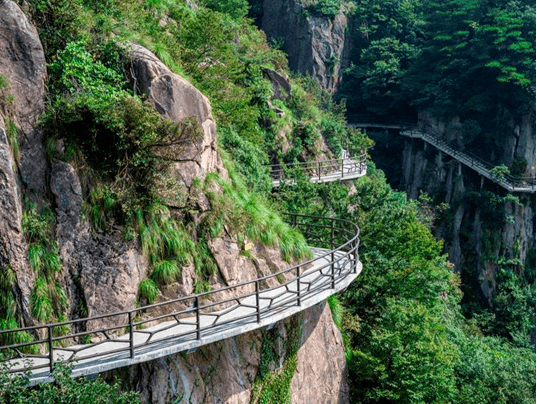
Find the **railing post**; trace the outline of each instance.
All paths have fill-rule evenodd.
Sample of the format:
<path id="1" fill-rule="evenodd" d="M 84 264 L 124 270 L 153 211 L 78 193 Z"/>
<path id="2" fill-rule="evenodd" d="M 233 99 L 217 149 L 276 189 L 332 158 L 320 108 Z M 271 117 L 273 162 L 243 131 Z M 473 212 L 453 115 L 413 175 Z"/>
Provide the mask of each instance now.
<path id="1" fill-rule="evenodd" d="M 49 366 L 50 372 L 52 375 L 53 371 L 53 366 L 54 362 L 53 353 L 53 341 L 52 328 L 51 326 L 47 326 L 48 334 L 48 339 L 49 359 Z"/>
<path id="2" fill-rule="evenodd" d="M 130 358 L 133 359 L 135 355 L 134 354 L 134 340 L 133 333 L 134 335 L 133 328 L 133 323 L 132 312 L 130 311 L 128 312 L 129 328 L 129 334 L 130 354 Z"/>
<path id="3" fill-rule="evenodd" d="M 255 283 L 256 301 L 257 317 L 257 321 L 259 324 L 260 320 L 260 307 L 259 288 L 259 282 L 257 279 Z"/>
<path id="4" fill-rule="evenodd" d="M 355 274 L 357 273 L 358 261 L 358 253 L 357 255 L 358 247 L 358 239 L 356 239 L 356 240 L 353 247 L 354 251 L 353 250 L 354 260 L 354 264 L 353 273 Z"/>
<path id="5" fill-rule="evenodd" d="M 331 285 L 332 289 L 335 289 L 335 266 L 334 241 L 334 221 L 335 220 L 331 219 Z"/>
<path id="6" fill-rule="evenodd" d="M 317 164 L 318 166 L 318 179 L 320 182 L 321 178 L 321 163 L 319 160 Z"/>
<path id="7" fill-rule="evenodd" d="M 297 305 L 300 306 L 301 306 L 301 299 L 300 282 L 300 266 L 298 266 L 297 269 Z"/>
<path id="8" fill-rule="evenodd" d="M 331 250 L 335 249 L 334 248 L 334 221 L 333 219 L 329 219 L 331 220 Z"/>
<path id="9" fill-rule="evenodd" d="M 200 318 L 200 313 L 199 296 L 196 296 L 195 300 L 196 308 L 196 324 L 197 330 L 196 332 L 197 340 L 200 340 L 201 331 Z"/>
<path id="10" fill-rule="evenodd" d="M 341 176 L 343 179 L 344 175 L 344 159 L 342 159 L 341 162 Z"/>

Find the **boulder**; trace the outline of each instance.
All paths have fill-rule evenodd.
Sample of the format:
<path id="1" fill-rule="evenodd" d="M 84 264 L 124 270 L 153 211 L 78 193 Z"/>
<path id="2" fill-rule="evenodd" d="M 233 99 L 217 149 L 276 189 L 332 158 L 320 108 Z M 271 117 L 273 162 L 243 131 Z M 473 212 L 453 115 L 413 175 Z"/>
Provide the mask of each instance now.
<path id="1" fill-rule="evenodd" d="M 224 177 L 228 176 L 217 153 L 216 132 L 216 126 L 212 115 L 210 102 L 205 96 L 185 79 L 174 73 L 159 60 L 152 52 L 141 46 L 132 43 L 131 48 L 132 64 L 135 78 L 134 85 L 135 91 L 145 95 L 154 104 L 157 111 L 165 117 L 176 122 L 181 122 L 187 118 L 196 118 L 203 132 L 202 138 L 193 140 L 178 154 L 173 169 L 180 181 L 189 190 L 195 177 L 204 180 L 206 174 L 210 172 L 220 172 Z"/>
<path id="2" fill-rule="evenodd" d="M 291 85 L 288 78 L 275 71 L 271 69 L 263 69 L 264 74 L 272 83 L 272 95 L 271 99 L 275 99 L 284 100 L 288 98 L 291 92 Z"/>

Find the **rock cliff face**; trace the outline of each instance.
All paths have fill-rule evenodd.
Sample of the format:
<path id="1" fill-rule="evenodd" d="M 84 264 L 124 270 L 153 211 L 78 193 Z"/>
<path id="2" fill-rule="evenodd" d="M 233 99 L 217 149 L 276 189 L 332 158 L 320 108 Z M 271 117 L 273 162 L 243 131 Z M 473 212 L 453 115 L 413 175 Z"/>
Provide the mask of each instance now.
<path id="1" fill-rule="evenodd" d="M 535 254 L 535 223 L 536 219 L 534 194 L 516 194 L 520 199 L 522 206 L 510 202 L 490 213 L 490 204 L 481 204 L 470 197 L 472 192 L 487 190 L 503 195 L 507 192 L 488 180 L 483 180 L 476 172 L 442 153 L 432 146 L 418 139 L 407 139 L 402 154 L 402 165 L 403 169 L 401 183 L 410 198 L 417 199 L 421 190 L 432 196 L 436 202 L 447 202 L 452 208 L 453 213 L 449 222 L 436 229 L 437 234 L 446 240 L 446 249 L 449 254 L 449 260 L 454 263 L 456 271 L 460 271 L 463 265 L 475 267 L 474 282 L 479 283 L 483 297 L 490 299 L 494 291 L 495 282 L 494 277 L 496 265 L 483 256 L 505 256 L 519 259 L 524 263 Z M 499 164 L 510 165 L 515 157 L 523 157 L 528 162 L 526 175 L 535 175 L 535 129 L 527 123 L 533 120 L 531 116 L 525 116 L 519 125 L 513 124 L 513 133 L 505 136 L 502 145 L 498 145 L 498 149 L 504 151 L 503 155 L 489 156 L 489 161 Z M 456 118 L 447 123 L 437 120 L 425 113 L 420 114 L 422 128 L 428 132 L 443 136 L 447 141 L 462 144 L 461 122 Z M 496 221 L 495 228 L 491 228 L 492 221 Z"/>
<path id="2" fill-rule="evenodd" d="M 83 206 L 88 190 L 87 174 L 81 175 L 81 166 L 45 156 L 42 134 L 36 123 L 44 108 L 46 72 L 45 57 L 37 32 L 16 4 L 8 0 L 0 0 L 0 74 L 9 86 L 0 89 L 0 270 L 10 267 L 17 275 L 17 284 L 14 291 L 25 326 L 33 323 L 29 302 L 35 275 L 28 262 L 28 247 L 21 222 L 24 210 L 23 198 L 28 197 L 40 208 L 47 205 L 56 212 L 51 231 L 58 247 L 62 271 L 57 277 L 69 300 L 68 315 L 73 318 L 103 314 L 133 308 L 137 298 L 139 282 L 148 276 L 149 266 L 136 240 L 126 241 L 121 226 L 111 223 L 107 231 L 93 230 L 82 214 Z M 128 385 L 139 390 L 146 402 L 167 403 L 173 398 L 186 397 L 192 402 L 212 402 L 243 403 L 249 400 L 260 362 L 260 349 L 264 335 L 264 331 L 257 331 L 204 347 L 191 355 L 176 355 L 120 371 Z M 203 180 L 209 172 L 218 172 L 225 179 L 227 174 L 217 153 L 216 128 L 208 99 L 184 79 L 172 72 L 148 50 L 132 44 L 132 63 L 136 90 L 146 95 L 164 117 L 179 122 L 186 118 L 196 119 L 203 134 L 177 155 L 172 174 L 178 177 L 186 192 L 195 193 L 194 179 Z M 307 311 L 303 316 L 304 330 L 298 355 L 298 372 L 293 383 L 293 403 L 348 401 L 341 336 L 331 319 L 328 307 L 323 304 Z M 257 245 L 251 249 L 251 259 L 240 255 L 241 248 L 226 228 L 226 236 L 206 242 L 218 268 L 209 283 L 213 289 L 260 277 L 287 267 L 278 250 Z M 162 300 L 192 294 L 196 275 L 192 264 L 182 268 L 181 280 L 166 287 L 158 297 Z M 206 214 L 212 208 L 209 200 L 202 194 L 196 196 L 198 215 Z M 112 325 L 105 319 L 86 324 L 87 331 Z M 286 342 L 286 328 L 283 323 L 278 325 L 280 346 Z M 303 386 L 315 386 L 307 395 Z M 55 145 L 61 157 L 61 140 Z M 171 210 L 181 207 L 170 203 Z M 17 138 L 21 148 L 17 153 Z"/>
<path id="3" fill-rule="evenodd" d="M 318 16 L 310 14 L 299 0 L 264 0 L 263 7 L 262 29 L 266 32 L 268 37 L 278 41 L 283 40 L 283 48 L 288 54 L 290 68 L 299 73 L 312 75 L 330 94 L 335 92 L 340 82 L 342 69 L 348 65 L 350 50 L 350 35 L 347 36 L 349 20 L 342 12 L 332 19 L 324 16 Z"/>
<path id="4" fill-rule="evenodd" d="M 12 268 L 17 275 L 18 286 L 15 295 L 19 297 L 19 312 L 27 324 L 32 322 L 29 312 L 29 297 L 34 280 L 34 276 L 27 259 L 27 244 L 22 231 L 22 188 L 30 190 L 44 191 L 46 163 L 42 141 L 42 135 L 36 124 L 39 117 L 44 108 L 46 70 L 44 53 L 37 31 L 17 5 L 10 1 L 0 1 L 0 74 L 5 87 L 0 89 L 0 251 L 0 266 Z"/>
<path id="5" fill-rule="evenodd" d="M 204 179 L 206 174 L 210 172 L 217 172 L 224 173 L 224 169 L 217 152 L 216 143 L 216 125 L 212 115 L 209 100 L 202 93 L 180 76 L 170 71 L 152 52 L 141 46 L 132 43 L 131 55 L 135 78 L 134 86 L 137 91 L 147 96 L 154 104 L 158 112 L 166 118 L 176 122 L 180 122 L 187 118 L 194 117 L 200 125 L 203 135 L 199 140 L 193 141 L 177 156 L 177 160 L 173 168 L 174 174 L 180 178 L 185 187 L 189 189 L 194 178 Z"/>
<path id="6" fill-rule="evenodd" d="M 193 404 L 212 403 L 241 404 L 250 402 L 262 355 L 262 345 L 265 331 L 254 331 L 200 348 L 195 353 L 171 355 L 165 358 L 105 374 L 105 378 L 111 380 L 117 376 L 127 385 L 140 391 L 143 403 L 165 404 L 176 400 Z M 302 330 L 299 350 L 297 356 L 297 367 L 291 385 L 291 400 L 293 404 L 334 403 L 344 404 L 349 402 L 348 387 L 345 376 L 346 365 L 341 335 L 331 319 L 330 309 L 325 302 L 304 311 L 298 318 L 291 318 L 276 324 L 278 337 L 271 348 L 275 354 L 275 372 L 286 360 L 283 346 L 287 337 L 286 326 L 297 321 Z"/>

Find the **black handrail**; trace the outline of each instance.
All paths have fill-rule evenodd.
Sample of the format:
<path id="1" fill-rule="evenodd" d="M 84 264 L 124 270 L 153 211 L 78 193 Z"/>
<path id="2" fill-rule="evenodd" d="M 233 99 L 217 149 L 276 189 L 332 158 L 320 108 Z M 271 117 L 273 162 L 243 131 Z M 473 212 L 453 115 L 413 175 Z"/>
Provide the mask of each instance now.
<path id="1" fill-rule="evenodd" d="M 288 179 L 290 177 L 294 177 L 294 173 L 298 171 L 304 174 L 309 178 L 316 179 L 320 181 L 323 177 L 332 176 L 339 173 L 341 178 L 353 174 L 361 174 L 365 172 L 366 168 L 366 152 L 356 157 L 349 157 L 337 159 L 316 160 L 312 161 L 274 164 L 269 165 L 270 173 L 273 180 L 280 181 Z"/>
<path id="2" fill-rule="evenodd" d="M 25 367 L 31 371 L 48 368 L 51 373 L 55 361 L 54 352 L 59 350 L 71 354 L 65 360 L 89 360 L 125 351 L 132 360 L 145 348 L 164 341 L 192 340 L 216 334 L 225 330 L 239 320 L 259 322 L 271 314 L 293 306 L 301 306 L 302 302 L 316 294 L 329 288 L 335 289 L 336 283 L 352 273 L 357 274 L 358 262 L 359 230 L 357 226 L 347 220 L 317 216 L 286 214 L 295 227 L 304 228 L 305 237 L 312 242 L 315 237 L 329 241 L 331 248 L 315 258 L 292 266 L 276 273 L 252 280 L 200 294 L 183 297 L 128 310 L 62 322 L 0 331 L 0 338 L 9 334 L 24 332 L 42 336 L 33 341 L 23 343 L 0 346 L 0 353 L 5 353 L 4 362 L 17 358 L 25 360 L 41 359 L 42 364 L 25 363 Z M 59 327 L 78 325 L 86 325 L 90 322 L 116 317 L 114 326 L 54 336 L 54 328 Z M 189 325 L 191 329 L 180 334 L 174 334 L 165 338 L 158 338 L 157 333 L 173 328 L 179 325 Z M 174 322 L 156 330 L 138 330 L 142 325 L 153 322 L 161 322 L 169 317 Z M 162 308 L 168 306 L 169 312 L 136 321 L 136 316 L 155 308 Z M 118 344 L 116 349 L 84 355 L 78 355 L 105 343 Z M 227 320 L 223 317 L 238 307 L 252 309 L 250 313 Z M 226 291 L 234 291 L 233 297 L 212 301 L 208 298 Z M 96 338 L 100 335 L 105 337 L 97 341 L 81 345 L 80 339 L 91 334 Z M 135 333 L 148 335 L 147 339 L 141 344 L 134 342 Z M 122 338 L 110 338 L 108 333 L 124 329 Z M 277 286 L 262 288 L 262 284 L 268 284 L 273 279 L 277 280 Z M 315 268 L 309 268 L 314 262 L 321 263 L 324 258 L 327 262 Z M 215 319 L 208 325 L 202 323 L 202 317 Z M 275 292 L 282 288 L 286 291 L 276 296 L 271 296 L 269 292 Z M 33 346 L 38 354 L 26 353 L 22 352 Z M 177 303 L 184 303 L 186 307 L 177 311 Z M 9 370 L 13 373 L 23 370 L 19 367 Z M 65 346 L 55 347 L 55 344 L 65 344 Z M 309 222 L 315 222 L 316 227 L 311 226 Z M 252 303 L 247 302 L 251 296 Z"/>
<path id="3" fill-rule="evenodd" d="M 509 189 L 514 190 L 518 187 L 524 188 L 530 188 L 535 187 L 535 176 L 521 178 L 517 178 L 511 175 L 505 175 L 496 177 L 492 174 L 490 172 L 495 166 L 491 163 L 470 152 L 462 150 L 448 143 L 441 137 L 437 134 L 426 133 L 418 130 L 414 127 L 408 127 L 401 130 L 401 134 L 408 133 L 413 137 L 419 137 L 427 141 L 436 147 L 440 147 L 446 150 L 456 158 L 461 161 L 468 160 L 471 168 L 472 166 L 474 169 L 478 168 L 489 174 L 492 178 L 492 180 Z"/>

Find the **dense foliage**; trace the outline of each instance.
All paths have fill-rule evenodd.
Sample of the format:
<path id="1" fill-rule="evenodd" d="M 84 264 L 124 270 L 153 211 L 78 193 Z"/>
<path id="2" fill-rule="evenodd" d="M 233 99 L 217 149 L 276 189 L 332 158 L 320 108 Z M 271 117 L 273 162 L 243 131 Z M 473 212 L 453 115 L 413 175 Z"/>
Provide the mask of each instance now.
<path id="1" fill-rule="evenodd" d="M 141 402 L 137 392 L 122 392 L 118 382 L 112 385 L 105 383 L 99 379 L 94 381 L 86 380 L 75 380 L 70 376 L 71 368 L 61 363 L 57 363 L 53 373 L 56 382 L 50 383 L 44 383 L 33 387 L 29 387 L 29 379 L 23 376 L 14 377 L 7 373 L 8 369 L 0 365 L 0 402 L 4 404 L 117 404 L 137 404 Z"/>
<path id="2" fill-rule="evenodd" d="M 356 47 L 353 52 L 353 65 L 348 69 L 342 96 L 347 98 L 349 108 L 353 113 L 375 115 L 399 119 L 415 119 L 416 110 L 426 109 L 439 118 L 460 117 L 465 135 L 463 141 L 481 155 L 489 159 L 496 147 L 495 140 L 502 138 L 508 129 L 508 124 L 534 109 L 535 99 L 535 3 L 530 1 L 465 1 L 459 0 L 439 1 L 357 0 L 355 40 Z"/>
<path id="3" fill-rule="evenodd" d="M 518 347 L 497 336 L 485 336 L 475 320 L 469 321 L 464 318 L 460 304 L 462 294 L 459 288 L 459 276 L 454 273 L 451 265 L 441 253 L 443 245 L 434 239 L 426 226 L 430 221 L 430 212 L 425 202 L 408 201 L 404 194 L 391 189 L 381 172 L 370 163 L 367 176 L 355 181 L 353 192 L 341 184 L 316 185 L 304 180 L 296 186 L 284 189 L 277 197 L 286 208 L 303 213 L 325 215 L 331 214 L 354 221 L 360 225 L 360 258 L 363 264 L 363 272 L 341 298 L 345 309 L 341 326 L 347 346 L 352 402 L 359 403 L 500 403 L 534 403 L 535 385 L 535 356 L 527 342 Z M 512 305 L 505 304 L 496 306 L 522 315 L 517 321 L 530 321 L 529 316 Z M 501 292 L 501 300 L 526 302 L 515 295 Z M 509 322 L 513 328 L 522 329 L 505 312 L 497 317 Z"/>

